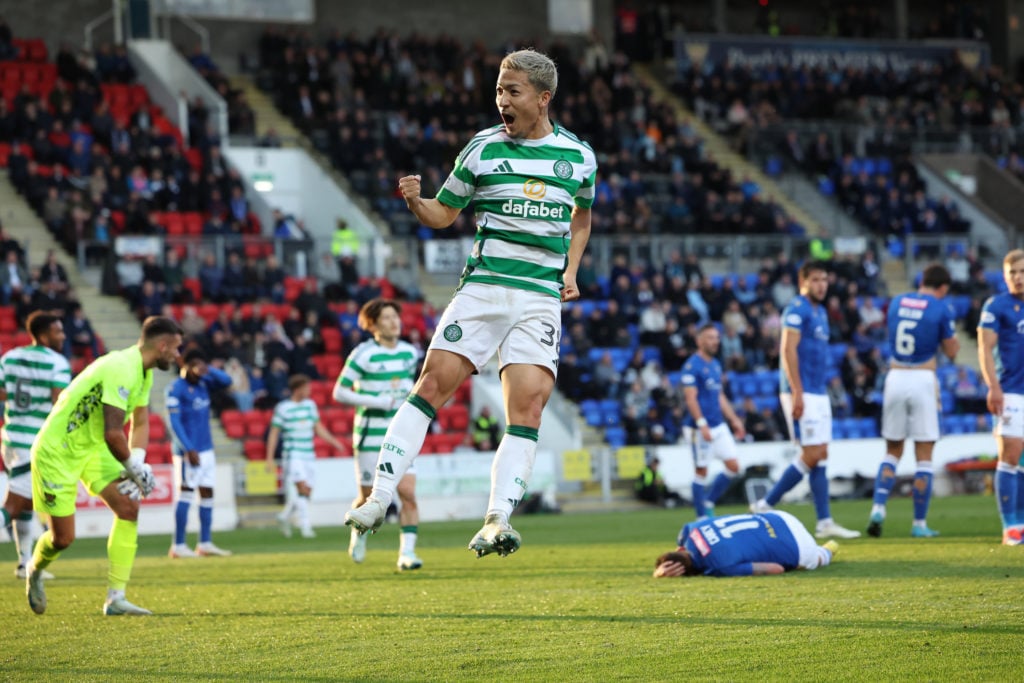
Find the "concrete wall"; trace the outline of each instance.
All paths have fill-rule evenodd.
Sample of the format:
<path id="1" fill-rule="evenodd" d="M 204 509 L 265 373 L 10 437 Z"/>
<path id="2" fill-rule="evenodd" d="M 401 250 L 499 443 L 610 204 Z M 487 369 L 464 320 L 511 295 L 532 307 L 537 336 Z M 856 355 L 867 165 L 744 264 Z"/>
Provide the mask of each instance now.
<path id="1" fill-rule="evenodd" d="M 519 46 L 547 40 L 548 0 L 520 0 L 514 3 L 482 4 L 475 0 L 438 0 L 428 3 L 412 3 L 405 0 L 377 0 L 370 2 L 355 0 L 316 0 L 316 22 L 315 26 L 299 25 L 300 30 L 309 31 L 316 37 L 326 36 L 333 28 L 366 36 L 381 27 L 404 34 L 415 32 L 427 35 L 454 33 L 468 43 L 478 39 L 490 48 L 511 42 Z M 44 38 L 54 51 L 61 39 L 81 46 L 85 24 L 111 7 L 111 0 L 51 0 L 28 2 L 0 0 L 0 15 L 4 16 L 17 36 Z M 203 19 L 199 22 L 211 32 L 212 55 L 222 69 L 232 73 L 237 70 L 239 55 L 245 53 L 255 58 L 257 41 L 266 23 Z M 596 29 L 609 40 L 612 35 L 612 0 L 594 0 Z M 190 51 L 199 39 L 179 21 L 172 21 L 170 39 Z M 97 43 L 112 39 L 109 23 L 97 36 Z"/>
<path id="2" fill-rule="evenodd" d="M 971 236 L 983 244 L 995 254 L 1004 254 L 1017 229 L 1018 216 L 1024 215 L 1024 201 L 1021 197 L 1023 188 L 1019 181 L 1010 174 L 1002 171 L 986 157 L 972 154 L 940 155 L 920 155 L 916 167 L 927 184 L 929 197 L 936 198 L 944 194 L 952 196 L 957 202 L 963 216 L 972 222 Z M 946 177 L 946 171 L 954 170 L 966 176 L 974 176 L 977 180 L 977 190 L 974 196 L 966 195 Z"/>

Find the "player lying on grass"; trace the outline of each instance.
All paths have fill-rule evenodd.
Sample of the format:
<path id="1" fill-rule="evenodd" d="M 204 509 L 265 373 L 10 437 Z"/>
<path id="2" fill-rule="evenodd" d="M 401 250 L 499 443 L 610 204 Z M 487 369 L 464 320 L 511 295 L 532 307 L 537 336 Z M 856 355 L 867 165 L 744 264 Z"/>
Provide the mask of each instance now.
<path id="1" fill-rule="evenodd" d="M 742 576 L 778 574 L 797 569 L 812 570 L 830 564 L 838 549 L 838 544 L 831 540 L 820 547 L 798 519 L 789 513 L 777 511 L 758 514 L 739 514 L 690 523 L 683 527 L 677 540 L 678 550 L 662 554 L 657 559 L 653 576 L 657 578 L 687 576 Z"/>

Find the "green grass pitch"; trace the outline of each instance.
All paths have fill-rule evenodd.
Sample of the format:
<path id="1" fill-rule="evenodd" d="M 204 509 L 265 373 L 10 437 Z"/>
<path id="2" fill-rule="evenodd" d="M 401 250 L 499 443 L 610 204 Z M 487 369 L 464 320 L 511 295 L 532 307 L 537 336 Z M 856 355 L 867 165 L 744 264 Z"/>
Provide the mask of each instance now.
<path id="1" fill-rule="evenodd" d="M 271 529 L 220 533 L 214 540 L 237 553 L 226 559 L 168 560 L 168 538 L 143 537 L 128 597 L 157 613 L 149 618 L 103 618 L 106 564 L 103 540 L 81 540 L 51 568 L 58 578 L 48 583 L 48 612 L 38 617 L 28 609 L 23 584 L 12 577 L 13 549 L 7 544 L 0 590 L 0 618 L 6 642 L 0 652 L 0 681 L 270 681 L 527 680 L 531 681 L 806 680 L 1020 680 L 1024 675 L 1024 548 L 1001 546 L 995 506 L 991 496 L 936 499 L 929 522 L 944 534 L 938 539 L 909 539 L 910 500 L 892 501 L 884 538 L 843 541 L 836 564 L 818 571 L 757 578 L 653 580 L 650 576 L 655 555 L 672 548 L 680 524 L 693 518 L 690 510 L 523 517 L 514 522 L 525 538 L 522 551 L 508 558 L 476 558 L 464 547 L 479 525 L 470 522 L 422 524 L 419 549 L 424 569 L 400 574 L 395 569 L 398 530 L 391 524 L 370 540 L 367 562 L 357 567 L 346 557 L 347 528 L 321 528 L 317 539 L 285 539 Z M 869 501 L 834 503 L 838 522 L 858 529 L 865 526 Z M 807 523 L 814 521 L 811 505 L 785 507 Z"/>

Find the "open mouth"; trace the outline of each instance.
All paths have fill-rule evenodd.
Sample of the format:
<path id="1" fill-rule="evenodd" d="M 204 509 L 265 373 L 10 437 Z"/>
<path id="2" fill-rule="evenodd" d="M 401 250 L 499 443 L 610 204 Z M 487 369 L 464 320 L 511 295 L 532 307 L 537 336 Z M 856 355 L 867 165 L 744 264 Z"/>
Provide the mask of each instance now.
<path id="1" fill-rule="evenodd" d="M 502 120 L 506 128 L 510 130 L 516 118 L 514 114 L 501 112 L 501 116 Z"/>

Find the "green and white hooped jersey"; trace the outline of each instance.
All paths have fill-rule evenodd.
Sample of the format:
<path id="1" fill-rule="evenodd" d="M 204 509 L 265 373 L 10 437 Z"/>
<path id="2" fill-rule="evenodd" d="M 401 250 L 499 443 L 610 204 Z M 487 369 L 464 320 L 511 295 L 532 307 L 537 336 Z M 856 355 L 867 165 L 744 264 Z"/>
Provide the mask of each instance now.
<path id="1" fill-rule="evenodd" d="M 472 282 L 504 286 L 560 296 L 570 241 L 570 221 L 574 206 L 587 210 L 593 205 L 597 164 L 592 147 L 555 123 L 553 133 L 538 140 L 510 138 L 500 125 L 481 131 L 464 148 L 437 198 L 442 204 L 461 209 L 474 202 L 477 227 L 474 247 L 461 277 L 460 286 Z"/>
<path id="2" fill-rule="evenodd" d="M 392 396 L 404 399 L 413 389 L 420 351 L 406 341 L 398 341 L 395 347 L 390 349 L 379 344 L 374 340 L 366 340 L 351 352 L 337 381 L 343 388 L 363 394 L 379 396 Z M 354 426 L 354 449 L 357 453 L 368 452 L 378 453 L 388 427 L 401 402 L 396 402 L 395 409 L 389 410 L 357 405 Z"/>
<path id="3" fill-rule="evenodd" d="M 277 404 L 272 415 L 271 425 L 280 429 L 281 434 L 282 454 L 283 459 L 310 460 L 315 458 L 314 442 L 315 426 L 320 420 L 317 406 L 311 398 L 298 402 L 289 399 L 285 399 Z"/>
<path id="4" fill-rule="evenodd" d="M 0 383 L 7 392 L 4 414 L 4 424 L 0 437 L 4 446 L 30 450 L 40 429 L 53 407 L 51 390 L 55 388 L 63 390 L 71 381 L 70 363 L 64 356 L 44 346 L 25 346 L 12 349 L 0 358 Z"/>

